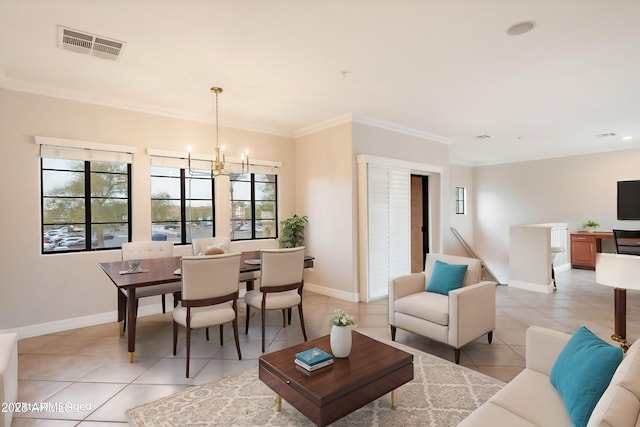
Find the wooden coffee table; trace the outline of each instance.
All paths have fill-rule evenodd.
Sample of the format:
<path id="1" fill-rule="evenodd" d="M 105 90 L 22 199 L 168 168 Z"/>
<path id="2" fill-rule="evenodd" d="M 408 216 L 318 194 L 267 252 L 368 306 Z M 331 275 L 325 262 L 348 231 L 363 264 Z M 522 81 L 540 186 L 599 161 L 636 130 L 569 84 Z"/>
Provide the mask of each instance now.
<path id="1" fill-rule="evenodd" d="M 322 426 L 329 424 L 384 395 L 391 392 L 391 407 L 395 409 L 397 392 L 397 388 L 413 379 L 413 355 L 353 331 L 352 336 L 352 350 L 348 358 L 340 359 L 336 358 L 333 365 L 308 373 L 294 363 L 296 353 L 315 347 L 331 353 L 329 335 L 285 349 L 261 356 L 259 360 L 259 378 L 276 393 L 276 411 L 280 410 L 281 399 L 283 398 L 317 425 Z"/>

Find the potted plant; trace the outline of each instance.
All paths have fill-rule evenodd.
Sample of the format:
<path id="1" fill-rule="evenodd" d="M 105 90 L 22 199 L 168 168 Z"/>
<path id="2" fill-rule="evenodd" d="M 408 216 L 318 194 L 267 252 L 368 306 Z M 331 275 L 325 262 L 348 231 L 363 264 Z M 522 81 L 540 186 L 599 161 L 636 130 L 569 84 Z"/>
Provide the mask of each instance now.
<path id="1" fill-rule="evenodd" d="M 584 229 L 589 232 L 593 233 L 595 229 L 600 226 L 598 223 L 592 220 L 588 220 L 586 223 L 582 224 L 583 229 Z"/>
<path id="2" fill-rule="evenodd" d="M 304 228 L 306 223 L 308 223 L 308 216 L 298 216 L 294 214 L 293 216 L 282 221 L 281 220 L 282 228 L 282 235 L 280 239 L 281 247 L 286 248 L 292 248 L 302 246 L 304 245 Z"/>
<path id="3" fill-rule="evenodd" d="M 353 316 L 347 313 L 341 308 L 334 311 L 331 320 L 332 329 L 330 335 L 330 344 L 333 355 L 337 358 L 346 358 L 350 354 L 352 343 L 351 327 L 355 326 L 356 322 Z"/>

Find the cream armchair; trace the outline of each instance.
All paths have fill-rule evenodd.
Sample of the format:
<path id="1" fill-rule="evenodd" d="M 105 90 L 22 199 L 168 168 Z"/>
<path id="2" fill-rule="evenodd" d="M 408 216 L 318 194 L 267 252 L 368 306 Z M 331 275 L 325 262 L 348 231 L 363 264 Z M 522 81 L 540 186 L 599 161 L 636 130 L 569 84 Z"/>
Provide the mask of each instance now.
<path id="1" fill-rule="evenodd" d="M 488 340 L 491 344 L 496 315 L 495 292 L 496 282 L 481 281 L 481 261 L 477 259 L 441 254 L 427 254 L 425 272 L 412 274 L 391 280 L 389 286 L 389 318 L 392 340 L 395 341 L 396 329 L 400 328 L 452 346 L 454 350 L 456 363 L 460 362 L 460 348 L 484 334 L 488 334 Z M 450 264 L 468 264 L 461 288 L 450 291 L 448 295 L 426 291 L 436 260 Z"/>

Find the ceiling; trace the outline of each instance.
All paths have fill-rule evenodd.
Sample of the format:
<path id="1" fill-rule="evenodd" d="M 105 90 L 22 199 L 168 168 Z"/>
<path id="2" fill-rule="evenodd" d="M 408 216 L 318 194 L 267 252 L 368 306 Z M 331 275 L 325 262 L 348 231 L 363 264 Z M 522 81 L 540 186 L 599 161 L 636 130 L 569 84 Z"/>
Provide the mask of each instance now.
<path id="1" fill-rule="evenodd" d="M 630 0 L 133 0 L 0 0 L 0 87 L 21 90 L 197 120 L 213 122 L 215 100 L 208 88 L 221 85 L 220 124 L 288 136 L 300 135 L 307 127 L 348 114 L 371 123 L 392 124 L 396 128 L 450 144 L 451 161 L 464 164 L 483 165 L 640 147 L 640 25 L 640 1 Z M 119 60 L 112 61 L 57 48 L 58 25 L 126 42 Z M 526 20 L 535 21 L 536 27 L 526 35 L 510 36 L 505 32 L 512 24 Z"/>

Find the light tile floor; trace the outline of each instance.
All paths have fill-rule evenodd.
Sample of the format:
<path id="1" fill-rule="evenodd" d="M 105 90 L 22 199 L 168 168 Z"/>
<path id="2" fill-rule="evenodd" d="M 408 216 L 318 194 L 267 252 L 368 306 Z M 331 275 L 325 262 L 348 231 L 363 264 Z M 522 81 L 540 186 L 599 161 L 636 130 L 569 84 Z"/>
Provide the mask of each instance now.
<path id="1" fill-rule="evenodd" d="M 238 361 L 230 327 L 225 328 L 225 345 L 220 348 L 217 328 L 211 329 L 211 341 L 205 341 L 204 331 L 196 331 L 192 340 L 191 378 L 185 378 L 184 330 L 180 331 L 178 356 L 172 356 L 171 313 L 142 317 L 138 325 L 135 363 L 128 364 L 126 338 L 120 337 L 117 322 L 19 340 L 19 401 L 62 403 L 74 406 L 73 411 L 16 413 L 12 426 L 85 426 L 106 427 L 126 423 L 124 413 L 126 409 L 182 390 L 187 387 L 215 381 L 235 372 L 256 367 L 260 354 L 260 318 L 253 315 L 248 336 L 244 334 L 244 311 L 242 307 L 240 319 L 240 337 L 243 360 Z M 543 294 L 501 286 L 497 287 L 497 323 L 493 343 L 489 345 L 485 336 L 462 348 L 461 364 L 504 381 L 509 381 L 524 368 L 525 329 L 533 324 L 571 332 L 584 325 L 609 342 L 613 328 L 613 289 L 596 284 L 594 271 L 568 270 L 557 274 L 558 291 L 552 294 Z M 341 307 L 356 317 L 360 329 L 372 335 L 390 339 L 387 300 L 370 303 L 351 303 L 311 293 L 304 293 L 305 322 L 309 339 L 329 334 L 328 320 L 333 310 Z M 267 319 L 267 353 L 303 341 L 295 309 L 292 327 L 281 328 L 281 313 L 269 311 Z M 398 329 L 397 341 L 452 361 L 454 351 L 449 347 Z M 627 299 L 627 337 L 633 342 L 640 334 L 640 293 L 629 292 Z"/>

